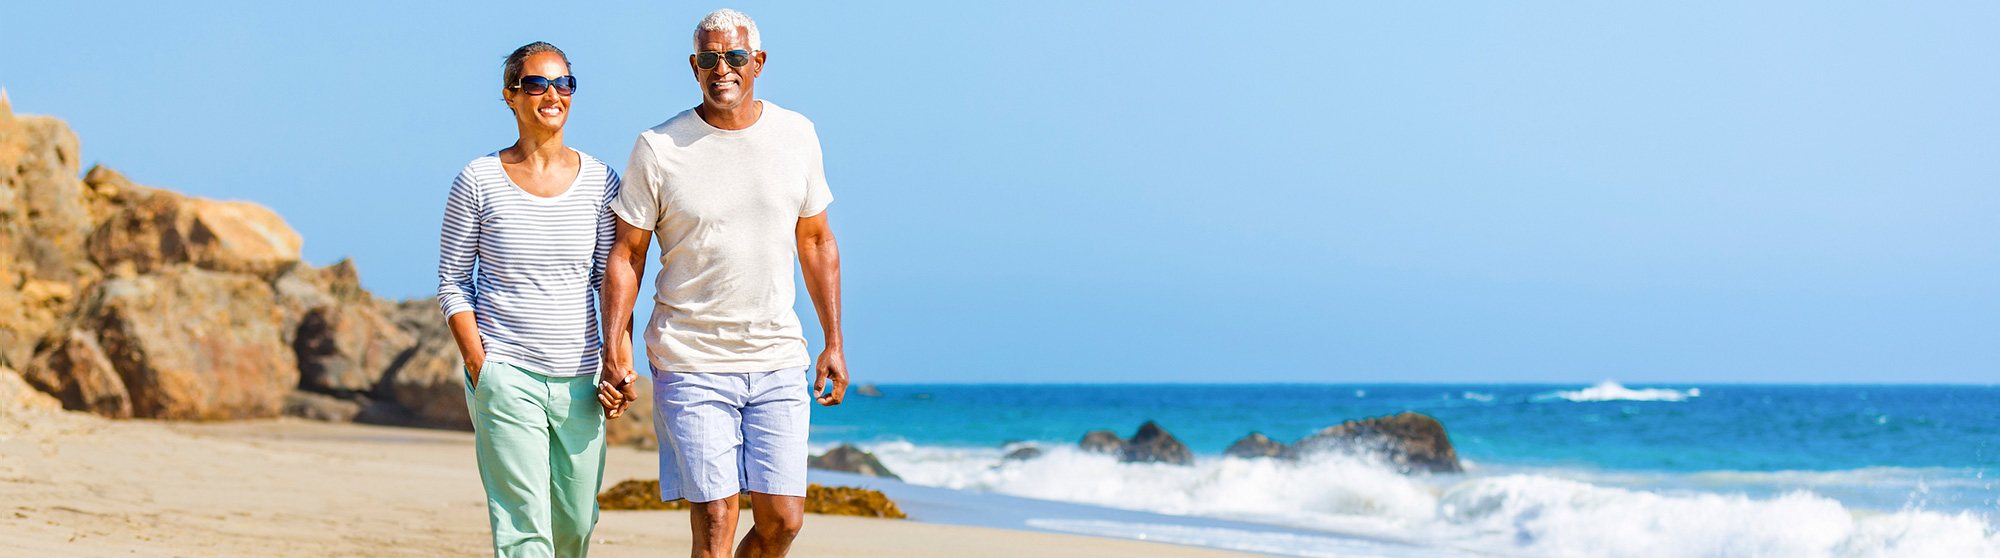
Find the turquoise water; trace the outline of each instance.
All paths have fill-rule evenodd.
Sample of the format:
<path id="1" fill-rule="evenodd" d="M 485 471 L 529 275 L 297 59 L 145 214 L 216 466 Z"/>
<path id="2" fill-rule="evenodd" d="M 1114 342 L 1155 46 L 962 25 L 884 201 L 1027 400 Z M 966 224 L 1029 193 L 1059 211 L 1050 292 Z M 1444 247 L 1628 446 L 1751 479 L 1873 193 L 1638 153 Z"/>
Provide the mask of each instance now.
<path id="1" fill-rule="evenodd" d="M 1216 454 L 1252 430 L 1286 442 L 1345 420 L 1414 411 L 1441 419 L 1463 459 L 1492 464 L 1593 466 L 1598 468 L 1685 471 L 1721 469 L 1751 471 L 1856 469 L 1870 466 L 1973 468 L 2000 468 L 2000 388 L 1988 386 L 1648 386 L 1676 390 L 1699 389 L 1699 395 L 1680 401 L 1573 401 L 1552 395 L 1587 387 L 1544 385 L 1228 385 L 1066 386 L 882 385 L 883 397 L 851 397 L 844 406 L 815 413 L 815 441 L 875 441 L 890 439 L 945 446 L 995 446 L 1015 439 L 1073 443 L 1089 430 L 1110 429 L 1129 436 L 1145 420 L 1155 420 L 1198 453 Z"/>
<path id="2" fill-rule="evenodd" d="M 851 396 L 840 408 L 815 408 L 812 444 L 858 443 L 912 484 L 1186 516 L 1199 516 L 1405 543 L 1444 555 L 1603 556 L 2000 557 L 2000 388 L 1989 386 L 1887 386 L 1622 385 L 1099 385 L 1095 386 L 881 385 L 882 397 Z M 1339 421 L 1417 411 L 1441 419 L 1468 470 L 1463 474 L 1402 476 L 1365 457 L 1331 456 L 1304 462 L 1225 458 L 1220 451 L 1253 430 L 1287 443 Z M 1088 430 L 1109 429 L 1127 436 L 1147 419 L 1157 421 L 1198 454 L 1195 467 L 1118 463 L 1110 457 L 1076 451 L 1073 444 Z M 1055 521 L 1095 535 L 1128 536 L 1144 526 Z M 1044 448 L 1044 458 L 1004 461 L 1005 452 L 1028 445 Z M 1308 536 L 1280 555 L 1344 555 L 1313 549 Z"/>

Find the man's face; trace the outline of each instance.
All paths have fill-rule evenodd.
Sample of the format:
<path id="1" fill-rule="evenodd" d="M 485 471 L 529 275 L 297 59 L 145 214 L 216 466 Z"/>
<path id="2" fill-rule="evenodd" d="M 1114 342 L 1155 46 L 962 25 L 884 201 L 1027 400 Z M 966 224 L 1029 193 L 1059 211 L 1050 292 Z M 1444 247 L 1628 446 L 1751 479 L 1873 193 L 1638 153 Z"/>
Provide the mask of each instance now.
<path id="1" fill-rule="evenodd" d="M 697 64 L 695 55 L 690 56 L 689 62 L 702 89 L 704 104 L 714 109 L 733 110 L 752 97 L 754 79 L 760 74 L 765 58 L 765 52 L 756 51 L 747 64 L 739 68 L 731 66 L 726 59 L 718 60 L 713 68 L 703 69 Z M 739 28 L 723 31 L 700 31 L 697 35 L 698 52 L 714 52 L 718 53 L 736 50 L 750 51 L 747 29 Z"/>

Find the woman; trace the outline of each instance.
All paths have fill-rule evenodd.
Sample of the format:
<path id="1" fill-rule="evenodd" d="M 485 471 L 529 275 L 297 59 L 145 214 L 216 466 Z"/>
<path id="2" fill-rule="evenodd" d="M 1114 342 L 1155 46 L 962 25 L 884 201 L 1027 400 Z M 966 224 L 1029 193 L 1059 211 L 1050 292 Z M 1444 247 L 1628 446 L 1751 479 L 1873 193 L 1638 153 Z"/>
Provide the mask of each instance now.
<path id="1" fill-rule="evenodd" d="M 608 204 L 619 188 L 619 178 L 605 163 L 563 145 L 563 130 L 576 86 L 566 56 L 552 44 L 538 42 L 518 48 L 505 61 L 503 99 L 513 112 L 520 138 L 510 147 L 471 161 L 452 184 L 442 225 L 438 299 L 466 365 L 467 398 L 475 428 L 479 469 L 487 495 L 496 557 L 525 556 L 583 557 L 597 517 L 595 494 L 602 481 L 605 418 L 622 410 L 623 403 L 597 398 L 601 338 L 595 298 L 615 229 Z"/>

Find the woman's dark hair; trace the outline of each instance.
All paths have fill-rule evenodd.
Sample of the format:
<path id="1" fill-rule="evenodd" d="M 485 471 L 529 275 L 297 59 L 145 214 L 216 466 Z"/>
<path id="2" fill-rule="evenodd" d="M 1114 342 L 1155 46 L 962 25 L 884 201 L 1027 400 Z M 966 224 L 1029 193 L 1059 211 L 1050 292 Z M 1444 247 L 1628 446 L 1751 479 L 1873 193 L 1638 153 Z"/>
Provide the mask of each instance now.
<path id="1" fill-rule="evenodd" d="M 554 53 L 561 57 L 566 67 L 570 65 L 569 61 L 564 53 L 557 47 L 547 42 L 538 41 L 518 48 L 506 58 L 503 69 L 503 88 L 511 88 L 516 85 L 521 76 L 526 58 L 541 53 Z M 544 76 L 552 78 L 559 76 Z"/>

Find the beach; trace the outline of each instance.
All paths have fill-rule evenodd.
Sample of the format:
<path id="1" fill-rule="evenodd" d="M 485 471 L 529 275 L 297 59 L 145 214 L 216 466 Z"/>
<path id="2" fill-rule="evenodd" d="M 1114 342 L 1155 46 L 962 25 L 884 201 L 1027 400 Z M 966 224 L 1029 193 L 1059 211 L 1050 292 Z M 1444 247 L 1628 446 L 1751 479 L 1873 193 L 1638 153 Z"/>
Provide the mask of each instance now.
<path id="1" fill-rule="evenodd" d="M 7 416 L 0 437 L 0 555 L 41 557 L 98 556 L 481 556 L 490 554 L 487 520 L 469 433 L 319 422 L 291 418 L 220 423 L 110 421 L 75 412 L 36 411 Z M 876 519 L 811 515 L 793 550 L 796 556 L 1110 556 L 1227 557 L 1247 554 L 1128 540 Z M 690 544 L 685 511 L 604 512 L 594 537 L 593 557 L 680 555 Z M 605 483 L 631 478 L 655 478 L 653 453 L 622 447 L 609 450 Z"/>

